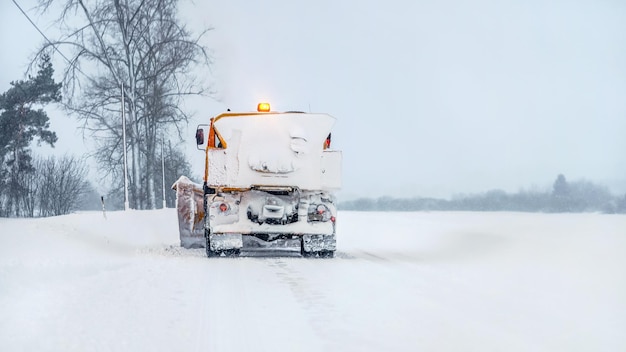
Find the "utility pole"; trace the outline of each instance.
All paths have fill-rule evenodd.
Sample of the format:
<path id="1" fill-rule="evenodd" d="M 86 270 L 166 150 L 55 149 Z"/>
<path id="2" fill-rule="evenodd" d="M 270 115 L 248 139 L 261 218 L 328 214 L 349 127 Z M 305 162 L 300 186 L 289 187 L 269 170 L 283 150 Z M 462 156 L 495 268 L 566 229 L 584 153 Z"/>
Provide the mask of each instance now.
<path id="1" fill-rule="evenodd" d="M 165 188 L 165 179 L 164 160 L 164 149 L 163 145 L 164 141 L 163 140 L 163 135 L 162 137 L 161 143 L 162 169 L 162 187 L 163 195 L 162 193 L 163 199 L 163 209 L 167 208 L 166 207 Z"/>
<path id="2" fill-rule="evenodd" d="M 127 163 L 126 144 L 126 134 L 125 113 L 124 92 L 123 81 L 121 87 L 122 115 L 123 133 L 123 152 L 124 174 L 124 209 L 126 212 L 129 208 L 128 191 Z"/>

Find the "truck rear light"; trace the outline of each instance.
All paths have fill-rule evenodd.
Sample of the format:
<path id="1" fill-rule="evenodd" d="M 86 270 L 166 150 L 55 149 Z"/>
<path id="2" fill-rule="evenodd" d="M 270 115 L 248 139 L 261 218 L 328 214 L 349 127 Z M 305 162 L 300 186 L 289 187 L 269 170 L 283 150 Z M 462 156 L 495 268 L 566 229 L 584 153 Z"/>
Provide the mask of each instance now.
<path id="1" fill-rule="evenodd" d="M 322 204 L 311 204 L 308 211 L 308 222 L 315 222 L 320 221 L 325 222 L 329 221 L 333 217 L 330 210 L 326 205 Z"/>
<path id="2" fill-rule="evenodd" d="M 225 203 L 221 203 L 219 206 L 220 211 L 222 212 L 226 212 L 229 208 L 227 204 Z"/>

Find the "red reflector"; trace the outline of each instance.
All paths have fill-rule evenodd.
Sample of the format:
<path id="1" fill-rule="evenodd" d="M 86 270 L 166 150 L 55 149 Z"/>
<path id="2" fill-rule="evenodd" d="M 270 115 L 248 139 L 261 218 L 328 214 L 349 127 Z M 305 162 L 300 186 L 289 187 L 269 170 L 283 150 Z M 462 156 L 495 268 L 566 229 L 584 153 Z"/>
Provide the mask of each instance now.
<path id="1" fill-rule="evenodd" d="M 330 219 L 331 221 L 332 222 L 334 223 L 336 220 L 337 219 L 333 216 L 332 215 Z"/>
<path id="2" fill-rule="evenodd" d="M 220 211 L 224 212 L 228 210 L 228 208 L 227 204 L 223 203 L 219 206 Z"/>

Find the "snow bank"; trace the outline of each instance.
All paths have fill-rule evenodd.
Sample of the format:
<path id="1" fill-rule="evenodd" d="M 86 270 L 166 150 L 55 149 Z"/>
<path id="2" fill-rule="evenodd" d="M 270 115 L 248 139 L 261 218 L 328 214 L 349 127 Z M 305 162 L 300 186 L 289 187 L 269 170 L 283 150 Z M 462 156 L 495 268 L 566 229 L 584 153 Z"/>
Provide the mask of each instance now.
<path id="1" fill-rule="evenodd" d="M 107 350 L 300 351 L 334 350 L 339 351 L 460 351 L 617 351 L 626 349 L 626 217 L 617 215 L 583 214 L 466 213 L 338 213 L 338 257 L 327 261 L 296 258 L 205 258 L 203 249 L 181 249 L 175 209 L 148 211 L 110 212 L 105 220 L 101 213 L 93 212 L 43 219 L 0 219 L 0 351 L 64 351 Z"/>

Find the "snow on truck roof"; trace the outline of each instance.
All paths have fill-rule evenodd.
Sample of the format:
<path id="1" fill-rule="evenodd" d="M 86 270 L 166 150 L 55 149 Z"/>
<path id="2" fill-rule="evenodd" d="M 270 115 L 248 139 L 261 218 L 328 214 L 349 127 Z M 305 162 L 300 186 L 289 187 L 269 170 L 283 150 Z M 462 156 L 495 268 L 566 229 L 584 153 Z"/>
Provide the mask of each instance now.
<path id="1" fill-rule="evenodd" d="M 337 119 L 329 114 L 321 113 L 287 112 L 247 112 L 243 113 L 227 112 L 216 116 L 213 120 L 213 126 L 226 143 L 233 138 L 233 131 L 239 131 L 243 134 L 252 135 L 265 139 L 275 137 L 284 136 L 292 139 L 301 139 L 306 142 L 313 142 L 318 141 L 321 143 L 326 139 Z"/>
<path id="2" fill-rule="evenodd" d="M 340 152 L 328 150 L 327 139 L 336 120 L 332 115 L 322 113 L 282 112 L 247 112 L 243 113 L 225 112 L 213 118 L 212 127 L 216 136 L 214 145 L 206 148 L 208 168 L 205 177 L 212 187 L 248 188 L 254 185 L 277 186 L 296 186 L 302 189 L 336 189 L 340 187 Z"/>

